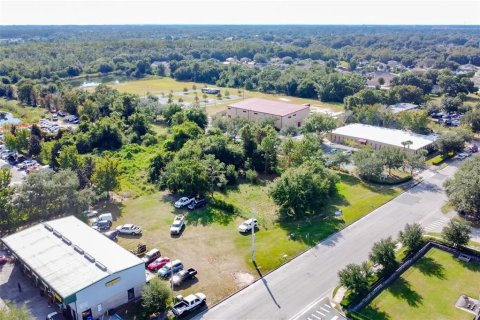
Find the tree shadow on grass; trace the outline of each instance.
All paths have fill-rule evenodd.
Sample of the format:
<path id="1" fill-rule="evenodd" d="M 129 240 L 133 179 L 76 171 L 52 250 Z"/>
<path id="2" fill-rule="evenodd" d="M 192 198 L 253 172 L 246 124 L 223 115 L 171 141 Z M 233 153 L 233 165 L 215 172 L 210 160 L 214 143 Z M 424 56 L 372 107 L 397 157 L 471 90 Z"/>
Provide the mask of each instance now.
<path id="1" fill-rule="evenodd" d="M 295 220 L 284 218 L 279 221 L 279 225 L 288 232 L 291 241 L 298 241 L 306 244 L 310 246 L 314 246 L 319 242 L 344 227 L 344 221 L 340 219 L 331 216 L 323 217 L 318 216 L 318 217 L 305 218 L 300 220 Z M 333 246 L 336 242 L 334 240 Z"/>
<path id="2" fill-rule="evenodd" d="M 107 200 L 102 200 L 93 206 L 94 210 L 98 210 L 99 214 L 106 213 L 112 213 L 112 216 L 114 221 L 118 219 L 118 218 L 122 216 L 122 213 L 125 206 L 123 203 L 118 202 L 114 202 Z"/>
<path id="3" fill-rule="evenodd" d="M 413 269 L 414 268 L 418 269 L 421 273 L 427 276 L 432 276 L 436 277 L 440 279 L 445 279 L 444 268 L 442 265 L 430 257 L 422 257 L 418 262 L 413 265 Z"/>
<path id="4" fill-rule="evenodd" d="M 383 194 L 386 195 L 392 195 L 396 193 L 397 192 L 393 189 L 397 186 L 393 185 L 383 185 L 370 182 L 348 174 L 340 173 L 339 175 L 341 179 L 340 178 L 340 182 L 346 185 L 350 186 L 354 186 L 360 184 L 361 184 L 367 189 L 370 191 Z"/>
<path id="5" fill-rule="evenodd" d="M 393 296 L 406 301 L 408 305 L 413 307 L 417 307 L 422 304 L 423 297 L 415 291 L 411 289 L 411 286 L 409 282 L 403 278 L 399 278 L 387 289 Z"/>
<path id="6" fill-rule="evenodd" d="M 468 262 L 460 261 L 458 262 L 465 268 L 471 271 L 476 272 L 480 272 L 480 263 L 472 261 Z"/>
<path id="7" fill-rule="evenodd" d="M 360 318 L 358 319 L 367 320 L 390 320 L 391 318 L 386 312 L 382 311 L 377 308 L 373 306 L 369 305 L 356 314 L 354 314 Z"/>
<path id="8" fill-rule="evenodd" d="M 215 208 L 207 207 L 202 209 L 196 210 L 188 213 L 185 218 L 187 224 L 192 225 L 201 225 L 205 226 L 214 223 L 218 223 L 222 225 L 228 225 L 235 218 L 235 214 L 229 214 L 221 210 Z"/>

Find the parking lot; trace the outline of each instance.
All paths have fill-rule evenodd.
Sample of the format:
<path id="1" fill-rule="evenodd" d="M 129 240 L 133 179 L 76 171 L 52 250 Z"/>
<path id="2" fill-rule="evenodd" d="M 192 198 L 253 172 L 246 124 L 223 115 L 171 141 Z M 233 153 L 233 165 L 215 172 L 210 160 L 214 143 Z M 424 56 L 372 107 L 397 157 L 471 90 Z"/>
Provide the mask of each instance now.
<path id="1" fill-rule="evenodd" d="M 9 163 L 2 159 L 0 159 L 0 168 L 7 167 L 9 168 L 12 175 L 11 185 L 17 185 L 21 183 L 26 175 L 26 171 L 22 170 L 20 170 L 16 167 L 9 164 Z"/>
<path id="2" fill-rule="evenodd" d="M 57 311 L 54 306 L 49 306 L 47 300 L 46 296 L 42 294 L 41 290 L 33 285 L 33 281 L 22 273 L 18 264 L 11 263 L 0 265 L 0 286 L 1 298 L 5 301 L 9 301 L 16 304 L 19 307 L 25 305 L 31 313 L 31 319 L 44 320 L 48 314 Z M 0 255 L 4 254 L 0 250 Z"/>

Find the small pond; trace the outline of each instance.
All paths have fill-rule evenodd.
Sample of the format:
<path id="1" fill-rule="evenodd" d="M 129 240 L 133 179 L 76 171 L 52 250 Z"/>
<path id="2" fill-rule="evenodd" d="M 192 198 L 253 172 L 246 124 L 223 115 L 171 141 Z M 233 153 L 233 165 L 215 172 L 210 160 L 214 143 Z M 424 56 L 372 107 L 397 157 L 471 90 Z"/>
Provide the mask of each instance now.
<path id="1" fill-rule="evenodd" d="M 20 124 L 21 122 L 21 120 L 17 118 L 13 117 L 11 113 L 5 112 L 0 111 L 0 127 L 6 124 Z"/>
<path id="2" fill-rule="evenodd" d="M 73 80 L 67 82 L 73 86 L 71 87 L 76 87 L 84 89 L 99 86 L 97 85 L 108 83 L 119 83 L 128 81 L 136 79 L 136 78 L 127 77 L 115 76 L 106 76 L 102 77 L 89 77 L 81 79 Z"/>

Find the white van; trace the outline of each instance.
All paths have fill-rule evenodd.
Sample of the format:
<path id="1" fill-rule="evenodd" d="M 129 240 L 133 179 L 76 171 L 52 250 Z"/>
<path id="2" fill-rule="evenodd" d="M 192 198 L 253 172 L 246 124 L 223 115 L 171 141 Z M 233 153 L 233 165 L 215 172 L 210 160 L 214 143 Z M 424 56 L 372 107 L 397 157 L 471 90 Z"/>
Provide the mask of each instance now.
<path id="1" fill-rule="evenodd" d="M 113 218 L 111 213 L 105 213 L 98 215 L 98 216 L 95 221 L 95 222 L 104 221 L 110 221 L 108 222 L 113 223 Z"/>

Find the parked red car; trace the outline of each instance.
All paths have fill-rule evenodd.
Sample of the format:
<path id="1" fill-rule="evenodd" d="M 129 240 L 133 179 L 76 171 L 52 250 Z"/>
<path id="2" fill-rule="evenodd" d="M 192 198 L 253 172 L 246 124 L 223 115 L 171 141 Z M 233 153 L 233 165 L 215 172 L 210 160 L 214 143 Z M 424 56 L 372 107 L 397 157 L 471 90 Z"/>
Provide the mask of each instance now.
<path id="1" fill-rule="evenodd" d="M 170 262 L 170 259 L 167 257 L 160 257 L 148 265 L 148 269 L 151 271 L 156 271 L 161 268 L 169 262 Z"/>

